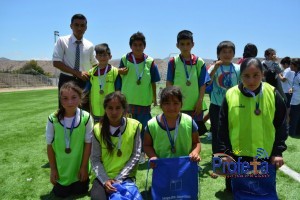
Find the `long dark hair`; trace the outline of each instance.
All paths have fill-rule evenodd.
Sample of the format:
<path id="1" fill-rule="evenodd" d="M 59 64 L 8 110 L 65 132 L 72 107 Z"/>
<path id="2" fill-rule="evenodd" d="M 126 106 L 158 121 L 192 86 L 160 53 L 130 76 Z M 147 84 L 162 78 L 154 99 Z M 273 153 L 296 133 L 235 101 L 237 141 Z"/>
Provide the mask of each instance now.
<path id="1" fill-rule="evenodd" d="M 113 151 L 114 145 L 112 144 L 110 130 L 110 124 L 109 119 L 106 113 L 105 113 L 103 117 L 103 118 L 99 124 L 99 125 L 101 129 L 101 138 L 108 150 L 108 151 L 110 155 Z M 120 102 L 125 112 L 127 109 L 127 103 L 126 98 L 121 92 L 117 91 L 112 93 L 111 93 L 106 96 L 103 104 L 105 110 L 109 102 L 114 99 L 118 99 Z"/>
<path id="2" fill-rule="evenodd" d="M 80 99 L 81 99 L 81 104 L 82 102 L 83 96 L 83 92 L 81 88 L 72 81 L 70 81 L 65 83 L 61 86 L 61 87 L 59 91 L 59 99 L 61 102 L 61 96 L 63 91 L 68 91 L 72 90 L 78 94 Z M 55 115 L 59 120 L 61 120 L 63 119 L 65 114 L 65 110 L 61 104 L 59 108 L 56 112 Z"/>

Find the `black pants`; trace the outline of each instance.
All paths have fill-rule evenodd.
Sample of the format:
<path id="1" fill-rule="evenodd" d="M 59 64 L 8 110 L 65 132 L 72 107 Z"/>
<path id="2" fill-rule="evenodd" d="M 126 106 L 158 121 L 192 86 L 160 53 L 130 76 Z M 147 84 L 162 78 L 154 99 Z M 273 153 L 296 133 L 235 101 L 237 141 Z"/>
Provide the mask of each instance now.
<path id="1" fill-rule="evenodd" d="M 84 90 L 84 89 L 86 85 L 87 81 L 84 81 L 73 76 L 66 75 L 62 73 L 61 73 L 59 77 L 58 89 L 58 93 L 62 85 L 67 82 L 71 81 L 75 82 L 78 86 Z M 82 101 L 81 107 L 83 110 L 90 111 L 89 100 L 89 93 L 90 92 L 86 91 L 84 93 L 83 103 Z M 58 94 L 58 98 L 59 107 L 61 107 L 61 106 L 59 99 L 59 95 L 61 94 Z"/>
<path id="2" fill-rule="evenodd" d="M 85 194 L 88 192 L 89 186 L 89 178 L 87 181 L 83 182 L 78 181 L 71 184 L 72 185 L 67 186 L 63 186 L 58 183 L 53 187 L 53 190 L 52 190 L 55 195 L 55 196 L 64 198 L 68 197 L 72 195 L 76 195 Z"/>
<path id="3" fill-rule="evenodd" d="M 215 153 L 221 153 L 216 151 L 218 151 L 218 138 L 217 138 L 219 122 L 219 118 L 220 106 L 218 106 L 214 104 L 210 104 L 209 112 L 210 116 L 211 125 L 212 141 L 212 152 Z"/>

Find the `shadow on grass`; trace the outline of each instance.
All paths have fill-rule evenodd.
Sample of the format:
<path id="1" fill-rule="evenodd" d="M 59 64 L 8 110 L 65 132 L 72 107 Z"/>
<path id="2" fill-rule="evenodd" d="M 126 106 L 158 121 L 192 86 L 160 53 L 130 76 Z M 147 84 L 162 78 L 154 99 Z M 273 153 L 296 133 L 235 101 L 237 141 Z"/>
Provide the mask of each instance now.
<path id="1" fill-rule="evenodd" d="M 55 196 L 55 194 L 51 191 L 50 193 L 43 195 L 40 196 L 40 199 L 43 200 L 70 200 L 79 199 L 85 197 L 85 196 L 89 196 L 89 194 L 73 195 L 69 197 L 65 198 L 63 198 Z"/>
<path id="2" fill-rule="evenodd" d="M 148 187 L 150 188 L 146 191 L 142 191 L 141 194 L 143 199 L 146 200 L 152 200 L 151 191 L 151 187 Z"/>
<path id="3" fill-rule="evenodd" d="M 224 191 L 219 190 L 221 191 L 216 192 L 215 195 L 216 198 L 222 200 L 232 200 L 233 198 L 233 197 L 232 193 L 227 191 L 228 190 L 222 190 Z"/>
<path id="4" fill-rule="evenodd" d="M 46 164 L 45 162 L 45 164 L 40 167 L 42 168 L 50 168 L 50 165 L 48 161 Z"/>
<path id="5" fill-rule="evenodd" d="M 148 160 L 145 160 L 147 161 L 143 164 L 139 164 L 138 168 L 139 172 L 141 170 L 148 170 Z"/>
<path id="6" fill-rule="evenodd" d="M 211 162 L 207 162 L 203 165 L 201 165 L 202 170 L 201 171 L 199 175 L 199 177 L 204 178 L 211 178 L 212 167 Z"/>

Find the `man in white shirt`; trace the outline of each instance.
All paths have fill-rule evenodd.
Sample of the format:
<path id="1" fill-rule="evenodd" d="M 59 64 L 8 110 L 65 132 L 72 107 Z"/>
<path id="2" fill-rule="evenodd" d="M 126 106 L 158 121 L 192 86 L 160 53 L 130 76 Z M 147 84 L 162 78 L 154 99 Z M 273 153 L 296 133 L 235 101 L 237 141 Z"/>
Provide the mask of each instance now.
<path id="1" fill-rule="evenodd" d="M 83 89 L 85 88 L 86 84 L 89 79 L 88 70 L 98 63 L 95 57 L 94 47 L 92 43 L 83 37 L 85 32 L 87 29 L 87 20 L 85 16 L 81 14 L 74 14 L 71 20 L 70 28 L 72 29 L 72 34 L 70 35 L 59 37 L 55 45 L 53 56 L 53 66 L 57 68 L 61 71 L 59 79 L 58 90 L 66 82 L 73 81 L 77 84 Z M 87 99 L 82 106 L 83 109 L 89 111 L 89 103 Z"/>

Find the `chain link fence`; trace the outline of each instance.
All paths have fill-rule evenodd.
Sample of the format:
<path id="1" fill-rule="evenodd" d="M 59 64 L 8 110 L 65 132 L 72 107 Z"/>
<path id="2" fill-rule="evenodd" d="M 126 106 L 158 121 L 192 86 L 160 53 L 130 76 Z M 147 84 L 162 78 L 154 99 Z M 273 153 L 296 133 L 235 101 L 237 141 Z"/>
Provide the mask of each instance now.
<path id="1" fill-rule="evenodd" d="M 0 88 L 11 88 L 22 87 L 37 87 L 48 86 L 52 86 L 56 85 L 56 81 L 54 77 L 54 79 L 50 79 L 50 78 L 41 74 L 34 75 L 28 74 L 5 73 L 4 73 L 0 73 Z"/>

